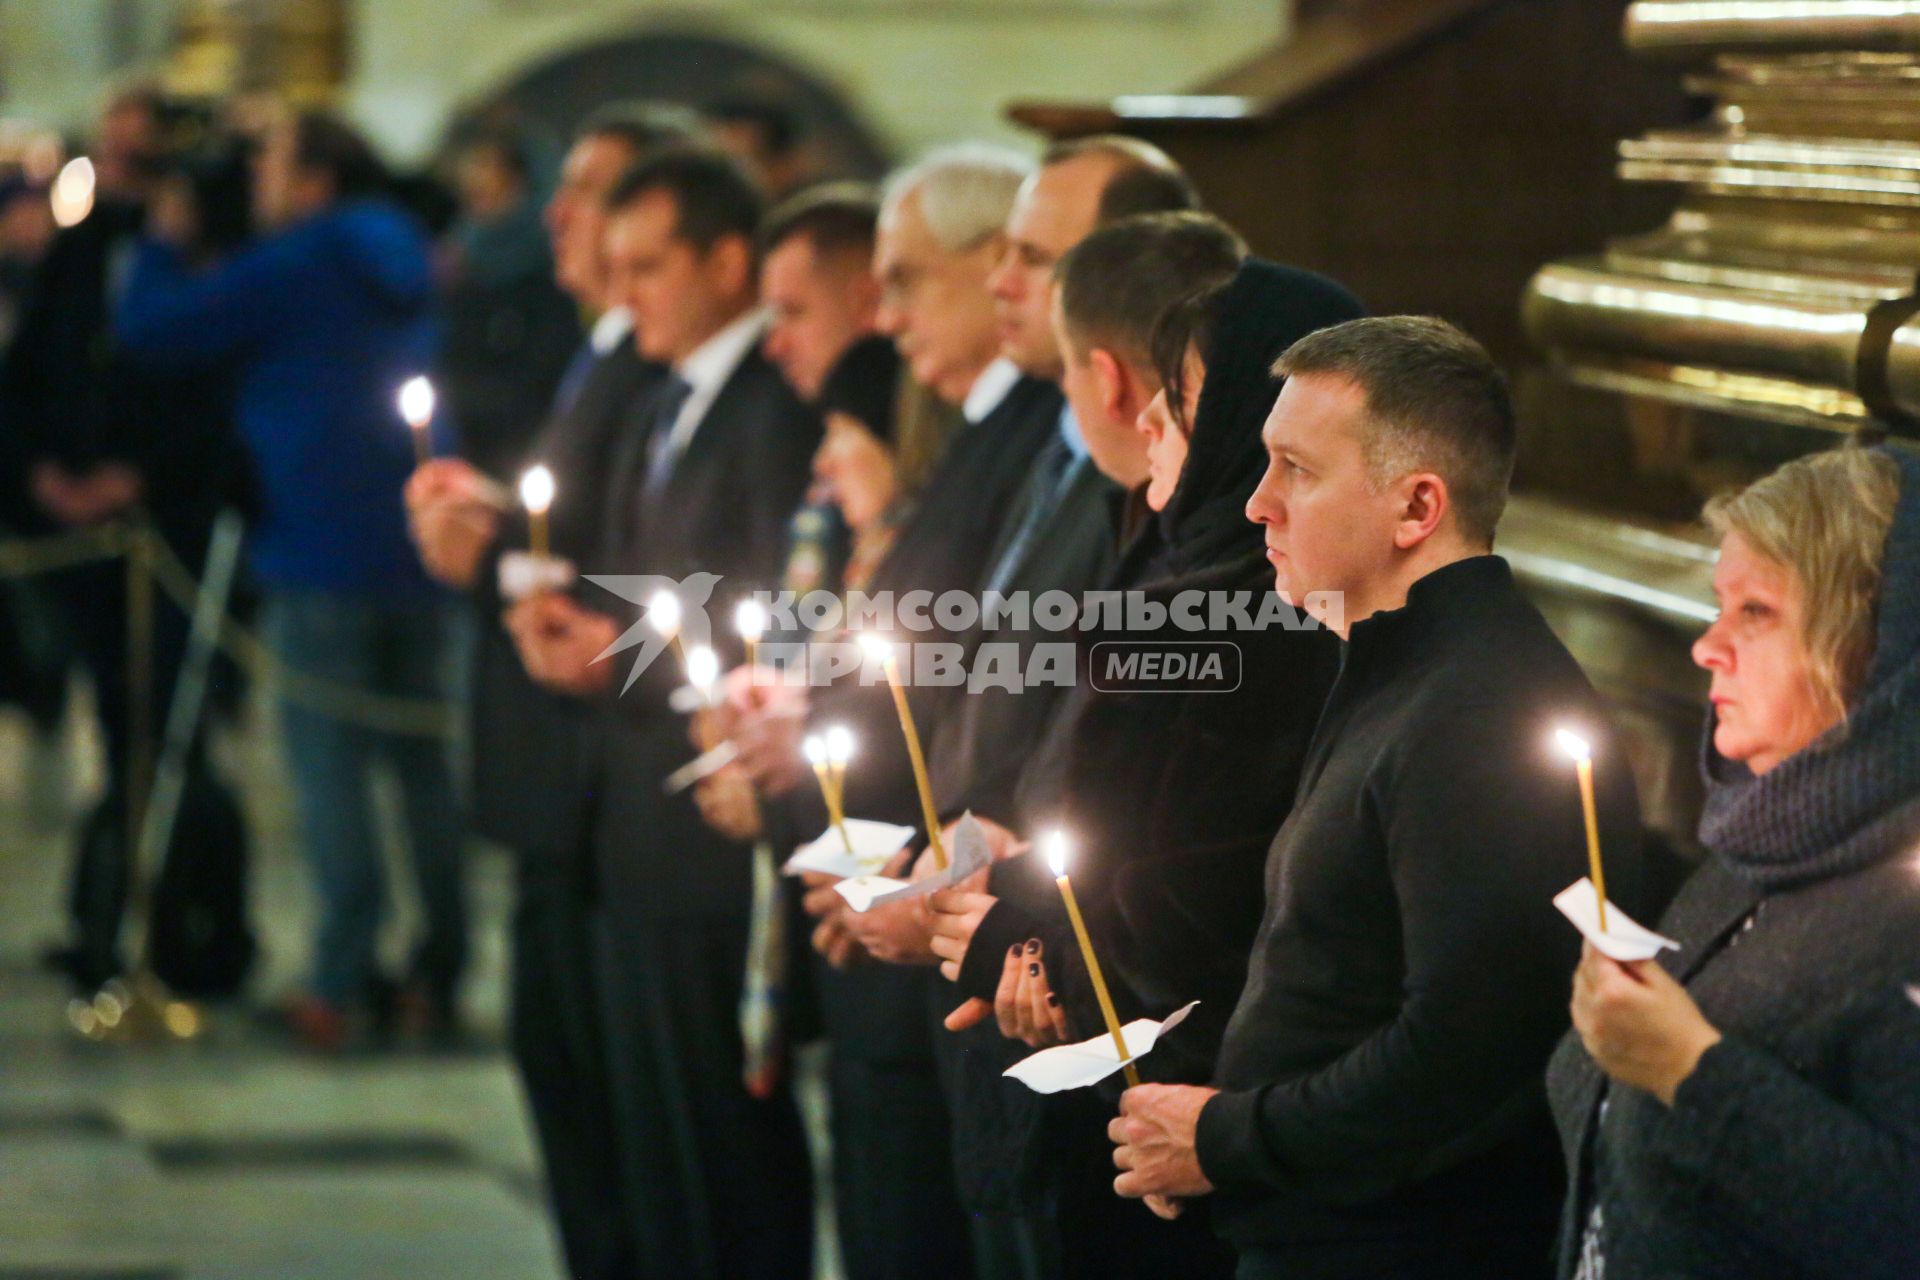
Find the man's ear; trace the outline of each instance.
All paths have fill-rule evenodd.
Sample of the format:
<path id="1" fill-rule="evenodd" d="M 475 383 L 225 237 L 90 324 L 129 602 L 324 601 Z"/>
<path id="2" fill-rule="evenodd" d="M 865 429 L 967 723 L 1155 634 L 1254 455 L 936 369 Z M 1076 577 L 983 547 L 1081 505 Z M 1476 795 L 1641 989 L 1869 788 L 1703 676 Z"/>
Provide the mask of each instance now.
<path id="1" fill-rule="evenodd" d="M 708 252 L 707 268 L 715 284 L 730 296 L 752 292 L 755 280 L 754 254 L 751 244 L 744 236 L 730 235 L 717 240 Z"/>
<path id="2" fill-rule="evenodd" d="M 1414 549 L 1433 536 L 1451 513 L 1451 499 L 1444 479 L 1432 472 L 1415 472 L 1399 480 L 1395 487 L 1401 503 L 1401 514 L 1395 526 L 1394 540 L 1396 548 L 1405 551 Z"/>
<path id="3" fill-rule="evenodd" d="M 1088 354 L 1088 362 L 1094 373 L 1101 411 L 1110 419 L 1130 423 L 1137 414 L 1137 408 L 1130 403 L 1133 399 L 1129 376 L 1124 364 L 1105 348 L 1095 348 Z"/>

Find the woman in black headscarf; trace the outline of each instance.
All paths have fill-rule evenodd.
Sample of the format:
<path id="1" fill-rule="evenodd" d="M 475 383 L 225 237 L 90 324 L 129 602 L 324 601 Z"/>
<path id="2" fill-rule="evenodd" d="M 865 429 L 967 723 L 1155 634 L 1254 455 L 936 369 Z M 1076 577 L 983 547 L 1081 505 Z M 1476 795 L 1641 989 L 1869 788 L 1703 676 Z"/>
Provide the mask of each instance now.
<path id="1" fill-rule="evenodd" d="M 1365 313 L 1348 291 L 1317 275 L 1249 259 L 1229 282 L 1175 307 L 1158 324 L 1153 347 L 1166 387 L 1142 418 L 1154 471 L 1145 496 L 1152 511 L 1106 588 L 1144 597 L 1147 613 L 1168 610 L 1159 628 L 1083 634 L 1081 678 L 1052 723 L 1016 800 L 1023 834 L 1032 840 L 1056 825 L 1072 836 L 1073 881 L 1122 1021 L 1166 1014 L 1194 999 L 1202 1003 L 1139 1068 L 1144 1079 L 1204 1083 L 1245 975 L 1247 954 L 1260 921 L 1266 849 L 1289 809 L 1304 750 L 1338 662 L 1336 638 L 1278 603 L 1260 531 L 1243 511 L 1268 462 L 1259 434 L 1278 392 L 1271 365 L 1298 337 Z M 1194 1217 L 1171 1229 L 1115 1198 L 1105 1129 L 1118 1076 L 1104 1094 L 1092 1089 L 1048 1098 L 1047 1135 L 1018 1155 L 1061 1206 L 1065 1273 L 1202 1276 L 1231 1274 L 1231 1257 Z M 1038 1047 L 1102 1034 L 1104 1023 L 1049 869 L 1032 853 L 996 865 L 989 887 L 994 898 L 968 946 L 959 981 L 964 996 L 992 1001 L 1003 1033 Z M 1127 651 L 1221 658 L 1220 675 L 1177 686 L 1115 683 L 1106 667 L 1107 641 L 1127 642 Z M 1269 624 L 1257 630 L 1230 623 L 1220 610 L 1232 606 Z"/>

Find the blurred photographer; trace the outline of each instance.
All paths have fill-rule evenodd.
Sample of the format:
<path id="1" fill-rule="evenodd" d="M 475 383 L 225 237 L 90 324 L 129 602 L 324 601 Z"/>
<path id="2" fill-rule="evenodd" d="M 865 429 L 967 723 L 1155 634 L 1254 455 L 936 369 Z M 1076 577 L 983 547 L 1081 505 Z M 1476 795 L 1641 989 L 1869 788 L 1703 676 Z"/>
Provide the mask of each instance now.
<path id="1" fill-rule="evenodd" d="M 188 370 L 132 363 L 112 334 L 134 245 L 151 207 L 165 200 L 177 221 L 192 223 L 197 252 L 209 252 L 243 239 L 247 226 L 232 217 L 233 159 L 212 135 L 208 114 L 174 102 L 149 85 L 117 91 L 104 108 L 92 154 L 95 183 L 91 207 L 55 236 L 31 284 L 0 378 L 0 430 L 8 434 L 7 510 L 22 512 L 20 532 L 41 534 L 90 528 L 125 519 L 146 519 L 186 566 L 198 573 L 218 510 L 247 501 L 246 469 L 232 424 L 232 371 L 221 365 Z M 127 817 L 132 714 L 127 678 L 127 624 L 122 562 L 109 560 L 62 571 L 48 580 L 68 641 L 91 677 L 108 764 L 108 794 L 83 825 L 71 886 L 69 943 L 51 958 L 87 991 L 124 969 L 119 940 L 128 880 Z M 155 965 L 161 976 L 189 995 L 226 995 L 240 987 L 253 952 L 243 913 L 244 838 L 237 806 L 209 775 L 197 743 L 188 762 L 187 791 L 173 846 L 191 850 L 194 867 L 169 856 L 156 909 Z M 164 602 L 156 609 L 149 726 L 162 723 L 184 647 L 187 618 Z M 208 931 L 177 929 L 174 917 L 202 912 L 213 922 Z"/>

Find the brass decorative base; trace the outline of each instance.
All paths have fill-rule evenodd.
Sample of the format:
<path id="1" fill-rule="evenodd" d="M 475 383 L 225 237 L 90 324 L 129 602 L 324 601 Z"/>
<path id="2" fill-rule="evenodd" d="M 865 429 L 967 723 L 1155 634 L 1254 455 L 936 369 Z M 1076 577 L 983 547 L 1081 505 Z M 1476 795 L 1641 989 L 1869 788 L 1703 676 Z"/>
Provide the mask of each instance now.
<path id="1" fill-rule="evenodd" d="M 175 998 L 159 979 L 146 971 L 107 981 L 91 999 L 75 998 L 67 1006 L 68 1023 L 79 1036 L 97 1043 L 138 1044 L 196 1041 L 207 1033 L 208 1019 L 198 1005 Z"/>

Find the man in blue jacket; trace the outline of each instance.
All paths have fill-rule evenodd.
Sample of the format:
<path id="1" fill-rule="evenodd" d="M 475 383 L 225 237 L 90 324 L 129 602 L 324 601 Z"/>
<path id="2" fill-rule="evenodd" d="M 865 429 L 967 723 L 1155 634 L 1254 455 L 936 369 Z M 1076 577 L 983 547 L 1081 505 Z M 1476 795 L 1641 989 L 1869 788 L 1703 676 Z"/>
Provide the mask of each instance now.
<path id="1" fill-rule="evenodd" d="M 416 699 L 444 696 L 446 603 L 424 574 L 408 541 L 401 493 L 413 450 L 395 410 L 395 390 L 434 355 L 429 250 L 420 228 L 380 195 L 386 176 L 367 143 L 347 125 L 323 113 L 306 113 L 268 131 L 256 162 L 254 201 L 262 238 L 210 270 L 193 271 L 177 249 L 189 231 L 180 207 L 160 200 L 134 264 L 116 326 L 123 348 L 138 358 L 177 367 L 230 364 L 240 379 L 236 415 L 260 480 L 264 510 L 251 547 L 253 564 L 267 595 L 269 629 L 278 655 L 295 670 L 372 694 Z M 377 762 L 393 768 L 402 786 L 410 849 L 426 922 L 405 993 L 420 1021 L 447 1026 L 465 956 L 465 911 L 459 859 L 461 828 L 444 740 L 430 732 L 399 733 L 354 717 L 353 709 L 288 699 L 282 709 L 285 740 L 320 909 L 310 992 L 290 1009 L 296 1033 L 315 1049 L 338 1049 L 351 1038 L 378 982 L 373 953 L 385 896 L 370 789 Z"/>

